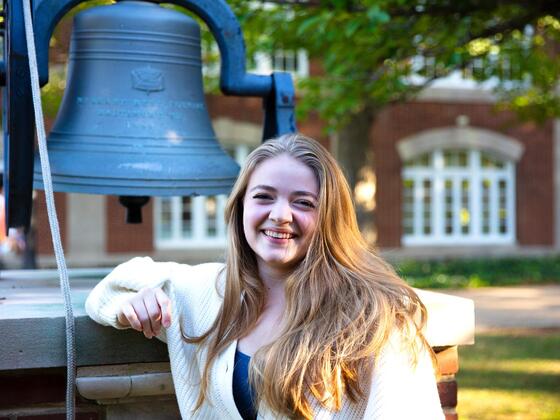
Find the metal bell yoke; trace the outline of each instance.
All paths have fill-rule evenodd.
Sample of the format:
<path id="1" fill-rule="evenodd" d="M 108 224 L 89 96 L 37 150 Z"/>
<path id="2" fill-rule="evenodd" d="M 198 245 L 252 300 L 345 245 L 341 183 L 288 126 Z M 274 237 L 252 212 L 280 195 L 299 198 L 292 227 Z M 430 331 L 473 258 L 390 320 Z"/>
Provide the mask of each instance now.
<path id="1" fill-rule="evenodd" d="M 125 0 L 115 4 L 88 9 L 76 15 L 69 54 L 67 85 L 59 112 L 48 139 L 49 154 L 55 191 L 108 194 L 133 197 L 204 195 L 227 193 L 235 181 L 239 167 L 220 146 L 213 131 L 205 102 L 202 81 L 200 29 L 196 21 L 182 13 L 145 1 Z M 33 115 L 20 0 L 3 0 L 6 22 L 3 75 L 4 171 L 7 207 L 7 226 L 12 227 L 29 226 L 33 171 Z M 222 56 L 220 82 L 222 93 L 229 95 L 262 97 L 265 109 L 263 139 L 295 131 L 293 82 L 289 73 L 274 73 L 269 76 L 249 74 L 245 68 L 245 48 L 240 27 L 230 7 L 222 0 L 179 0 L 170 2 L 187 8 L 205 21 L 216 39 Z M 83 0 L 39 0 L 33 5 L 34 27 L 41 86 L 48 82 L 48 45 L 54 27 L 64 14 Z M 34 186 L 42 189 L 42 179 L 37 161 Z"/>

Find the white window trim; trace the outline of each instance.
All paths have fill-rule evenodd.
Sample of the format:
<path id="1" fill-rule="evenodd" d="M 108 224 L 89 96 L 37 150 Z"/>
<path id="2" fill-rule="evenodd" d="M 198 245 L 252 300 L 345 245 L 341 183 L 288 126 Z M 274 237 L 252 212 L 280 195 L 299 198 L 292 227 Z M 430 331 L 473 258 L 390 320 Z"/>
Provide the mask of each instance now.
<path id="1" fill-rule="evenodd" d="M 172 209 L 172 225 L 171 238 L 162 239 L 158 234 L 161 227 L 161 222 L 158 216 L 161 212 L 161 199 L 156 198 L 154 202 L 154 228 L 155 248 L 165 250 L 173 249 L 208 248 L 224 247 L 226 239 L 226 228 L 223 216 L 226 200 L 226 196 L 217 196 L 217 216 L 216 237 L 210 237 L 206 236 L 207 220 L 205 216 L 205 203 L 206 197 L 192 197 L 192 213 L 193 226 L 192 237 L 184 238 L 181 236 L 180 203 L 181 197 L 171 197 Z"/>
<path id="2" fill-rule="evenodd" d="M 524 145 L 520 142 L 512 138 L 490 130 L 474 127 L 466 126 L 464 127 L 448 127 L 426 130 L 400 140 L 397 144 L 397 151 L 402 161 L 405 162 L 438 149 L 475 149 L 485 151 L 501 160 L 518 162 L 524 153 Z"/>
<path id="3" fill-rule="evenodd" d="M 403 168 L 402 179 L 412 179 L 414 183 L 414 196 L 418 198 L 421 194 L 422 182 L 427 179 L 431 181 L 432 208 L 431 217 L 431 234 L 422 234 L 423 202 L 419 199 L 415 199 L 413 204 L 414 208 L 413 223 L 415 234 L 402 234 L 401 243 L 405 246 L 448 245 L 510 245 L 515 243 L 516 234 L 515 215 L 515 167 L 512 161 L 505 162 L 505 167 L 500 169 L 492 168 L 480 168 L 480 161 L 481 154 L 479 150 L 469 150 L 470 166 L 466 168 L 443 168 L 443 156 L 442 149 L 437 149 L 433 152 L 432 167 L 419 167 Z M 454 234 L 444 234 L 445 220 L 443 182 L 448 179 L 453 179 L 456 190 L 462 179 L 469 179 L 469 212 L 471 216 L 470 234 L 461 234 L 459 229 L 454 228 Z M 481 197 L 480 184 L 483 179 L 489 179 L 491 183 L 490 201 L 490 234 L 485 234 L 480 231 L 482 225 L 480 203 Z M 497 209 L 498 201 L 497 185 L 499 180 L 505 180 L 507 189 L 506 196 L 506 234 L 499 234 L 499 221 Z M 457 209 L 457 201 L 453 202 Z M 454 212 L 456 219 L 458 213 Z"/>

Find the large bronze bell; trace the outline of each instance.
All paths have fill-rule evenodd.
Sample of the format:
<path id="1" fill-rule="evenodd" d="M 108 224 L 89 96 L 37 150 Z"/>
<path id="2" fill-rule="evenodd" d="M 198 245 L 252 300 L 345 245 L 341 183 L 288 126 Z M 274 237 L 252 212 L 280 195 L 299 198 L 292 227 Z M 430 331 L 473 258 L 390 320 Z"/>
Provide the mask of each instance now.
<path id="1" fill-rule="evenodd" d="M 200 28 L 194 20 L 181 13 L 147 2 L 126 0 L 112 5 L 93 8 L 79 13 L 75 18 L 69 55 L 68 80 L 60 110 L 47 142 L 55 191 L 107 194 L 126 196 L 163 196 L 208 195 L 229 192 L 238 172 L 238 166 L 220 146 L 214 134 L 206 107 L 202 84 Z M 40 166 L 36 157 L 34 187 L 42 188 Z"/>

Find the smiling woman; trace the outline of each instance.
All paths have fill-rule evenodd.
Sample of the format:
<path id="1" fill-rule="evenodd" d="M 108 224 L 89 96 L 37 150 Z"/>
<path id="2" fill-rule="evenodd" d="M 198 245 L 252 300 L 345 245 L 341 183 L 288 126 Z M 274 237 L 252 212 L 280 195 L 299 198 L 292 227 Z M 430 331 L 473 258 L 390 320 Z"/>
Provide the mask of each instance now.
<path id="1" fill-rule="evenodd" d="M 267 141 L 250 154 L 228 199 L 225 214 L 228 230 L 226 264 L 205 264 L 197 266 L 154 262 L 148 258 L 137 258 L 119 266 L 93 290 L 86 303 L 86 310 L 95 321 L 120 328 L 132 327 L 150 338 L 154 336 L 167 341 L 178 402 L 183 418 L 250 419 L 304 418 L 359 419 L 442 419 L 443 415 L 437 392 L 431 352 L 422 334 L 426 319 L 426 309 L 414 291 L 396 275 L 393 269 L 368 249 L 359 232 L 348 185 L 337 163 L 325 149 L 314 140 L 295 134 Z"/>
<path id="2" fill-rule="evenodd" d="M 267 272 L 266 277 L 273 276 L 282 279 L 303 259 L 309 247 L 310 242 L 317 225 L 317 199 L 319 191 L 318 180 L 310 168 L 286 153 L 266 160 L 257 166 L 251 175 L 243 201 L 243 222 L 245 238 L 257 258 L 259 273 Z"/>

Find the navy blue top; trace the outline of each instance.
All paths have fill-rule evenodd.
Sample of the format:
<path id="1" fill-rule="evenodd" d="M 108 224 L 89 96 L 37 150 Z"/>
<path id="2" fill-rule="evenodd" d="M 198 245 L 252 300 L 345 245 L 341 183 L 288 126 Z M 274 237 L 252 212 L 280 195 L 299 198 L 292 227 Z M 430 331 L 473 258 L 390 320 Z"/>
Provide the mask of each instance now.
<path id="1" fill-rule="evenodd" d="M 248 370 L 251 357 L 237 350 L 236 350 L 235 355 L 233 375 L 233 395 L 236 406 L 241 416 L 245 420 L 255 420 L 257 415 L 257 411 L 254 406 L 252 389 L 249 383 Z"/>

